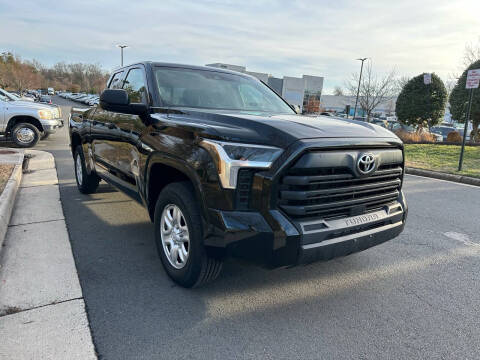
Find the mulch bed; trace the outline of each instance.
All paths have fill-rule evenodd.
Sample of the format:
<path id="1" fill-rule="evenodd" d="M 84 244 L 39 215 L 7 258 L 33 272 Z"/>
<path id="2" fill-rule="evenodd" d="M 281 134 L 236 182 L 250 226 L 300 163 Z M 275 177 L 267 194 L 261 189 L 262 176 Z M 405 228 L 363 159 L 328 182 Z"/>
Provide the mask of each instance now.
<path id="1" fill-rule="evenodd" d="M 4 187 L 5 187 L 7 182 L 10 177 L 11 174 L 14 167 L 14 165 L 4 165 L 0 164 L 0 195 L 3 191 Z"/>

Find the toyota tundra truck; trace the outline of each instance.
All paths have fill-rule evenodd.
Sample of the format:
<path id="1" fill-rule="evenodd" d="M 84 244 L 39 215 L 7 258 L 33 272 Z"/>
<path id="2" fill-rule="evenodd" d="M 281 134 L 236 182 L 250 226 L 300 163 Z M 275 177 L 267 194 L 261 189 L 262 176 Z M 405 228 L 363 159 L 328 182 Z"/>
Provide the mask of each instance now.
<path id="1" fill-rule="evenodd" d="M 154 62 L 143 62 L 120 68 L 113 72 L 100 98 L 100 104 L 89 109 L 72 109 L 69 121 L 69 130 L 76 180 L 79 191 L 84 194 L 95 193 L 101 178 L 145 206 L 154 225 L 154 233 L 159 257 L 168 275 L 177 283 L 185 287 L 197 286 L 216 278 L 226 257 L 239 256 L 271 268 L 292 266 L 330 259 L 364 250 L 394 238 L 403 231 L 407 215 L 407 206 L 402 190 L 404 171 L 403 143 L 392 132 L 373 124 L 324 116 L 308 117 L 299 115 L 275 92 L 262 82 L 248 75 L 221 69 Z"/>

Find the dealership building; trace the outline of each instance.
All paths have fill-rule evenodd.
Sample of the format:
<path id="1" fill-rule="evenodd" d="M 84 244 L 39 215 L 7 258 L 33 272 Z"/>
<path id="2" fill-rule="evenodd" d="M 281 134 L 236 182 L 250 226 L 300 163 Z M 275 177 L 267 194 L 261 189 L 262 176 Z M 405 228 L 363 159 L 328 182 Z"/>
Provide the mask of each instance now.
<path id="1" fill-rule="evenodd" d="M 321 109 L 320 101 L 322 93 L 324 77 L 305 75 L 301 77 L 294 77 L 286 76 L 279 78 L 266 73 L 247 71 L 245 66 L 234 65 L 222 63 L 213 63 L 205 65 L 212 67 L 221 68 L 248 74 L 257 78 L 269 86 L 290 104 L 299 107 L 303 113 L 319 113 Z"/>

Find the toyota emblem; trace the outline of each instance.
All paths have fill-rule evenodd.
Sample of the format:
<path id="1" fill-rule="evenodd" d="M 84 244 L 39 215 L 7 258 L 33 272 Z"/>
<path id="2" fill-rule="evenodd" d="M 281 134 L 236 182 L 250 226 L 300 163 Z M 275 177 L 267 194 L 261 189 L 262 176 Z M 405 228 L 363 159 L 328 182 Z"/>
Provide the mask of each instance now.
<path id="1" fill-rule="evenodd" d="M 375 156 L 371 153 L 367 153 L 365 154 L 361 154 L 357 162 L 357 168 L 360 174 L 365 175 L 370 174 L 375 168 Z"/>

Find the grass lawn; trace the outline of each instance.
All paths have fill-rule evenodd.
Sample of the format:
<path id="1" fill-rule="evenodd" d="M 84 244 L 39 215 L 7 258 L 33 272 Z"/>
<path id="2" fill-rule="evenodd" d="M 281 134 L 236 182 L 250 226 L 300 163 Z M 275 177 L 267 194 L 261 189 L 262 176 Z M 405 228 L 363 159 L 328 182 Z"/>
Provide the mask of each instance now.
<path id="1" fill-rule="evenodd" d="M 418 144 L 405 144 L 405 154 L 406 166 L 438 171 L 460 175 L 472 176 L 480 178 L 480 147 L 466 146 L 464 155 L 463 170 L 460 172 L 457 171 L 461 146 L 453 145 Z"/>
<path id="2" fill-rule="evenodd" d="M 14 167 L 13 165 L 1 165 L 0 163 L 0 194 L 1 194 L 9 178 Z"/>

